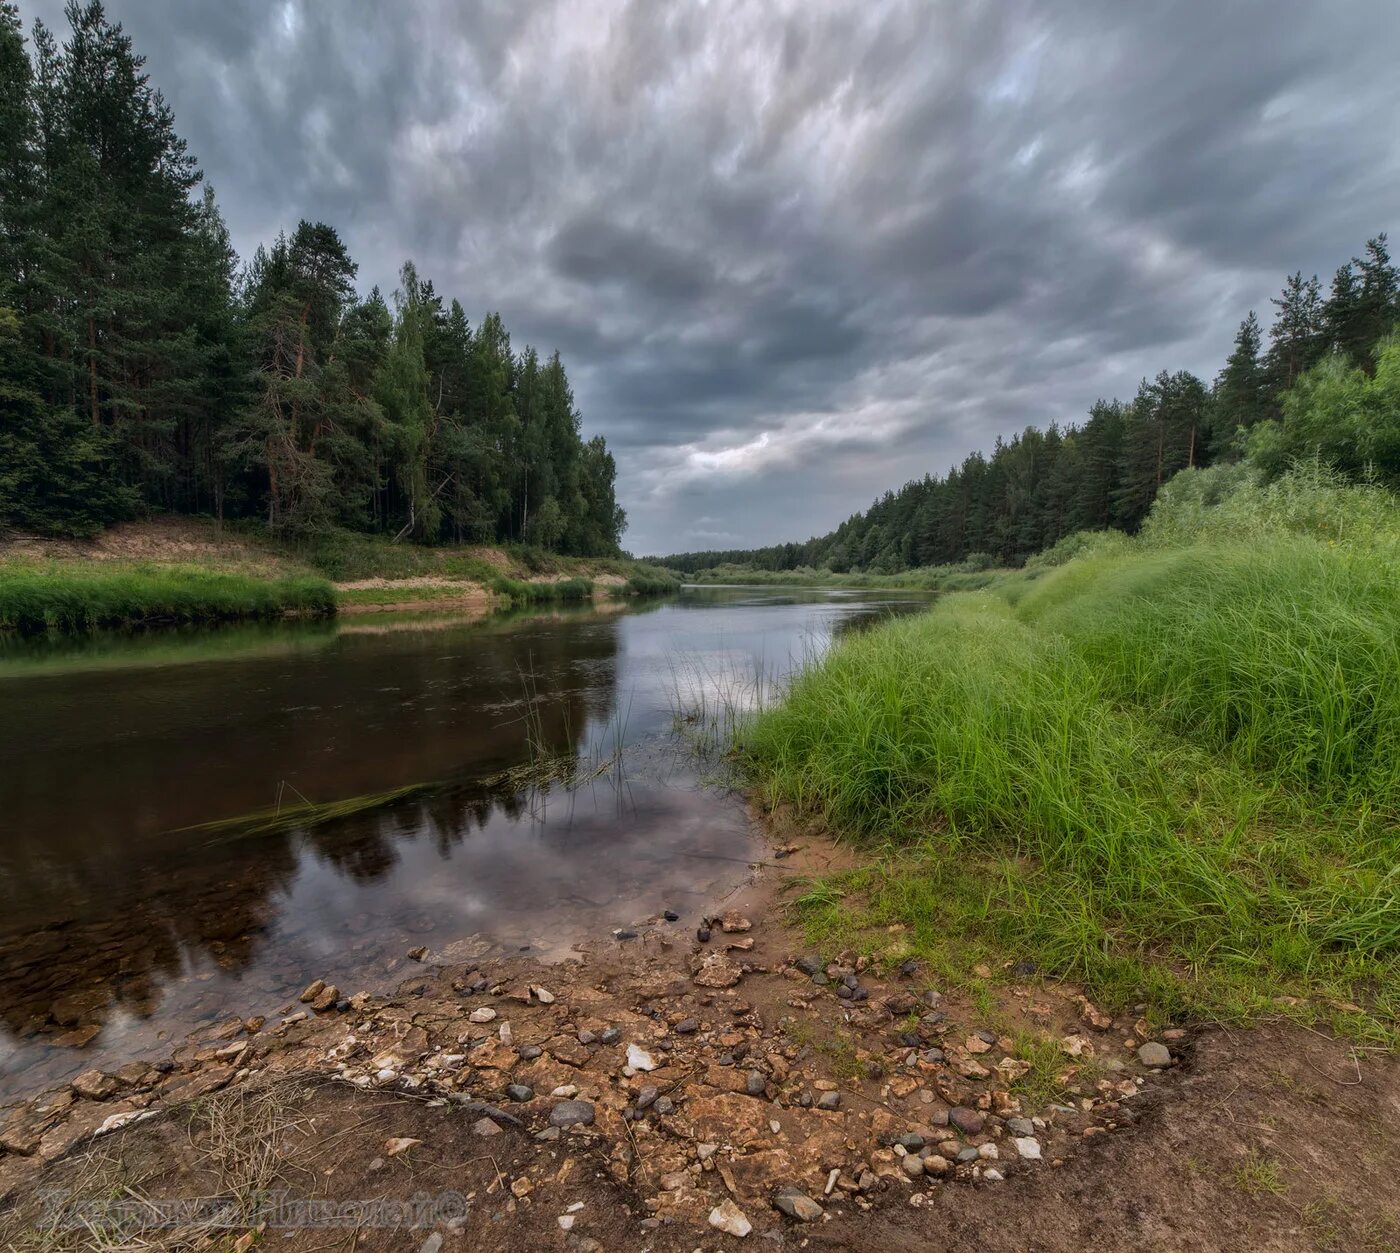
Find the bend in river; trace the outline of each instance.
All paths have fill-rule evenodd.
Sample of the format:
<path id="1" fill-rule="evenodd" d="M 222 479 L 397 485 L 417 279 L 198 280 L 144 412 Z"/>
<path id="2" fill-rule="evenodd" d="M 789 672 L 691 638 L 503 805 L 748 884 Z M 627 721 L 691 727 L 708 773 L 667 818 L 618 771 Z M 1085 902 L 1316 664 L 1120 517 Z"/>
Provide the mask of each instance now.
<path id="1" fill-rule="evenodd" d="M 577 944 L 667 908 L 686 921 L 743 877 L 756 848 L 740 798 L 701 784 L 702 767 L 674 733 L 676 700 L 725 712 L 741 706 L 843 630 L 928 603 L 919 594 L 692 587 L 675 599 L 623 609 L 566 611 L 464 623 L 447 619 L 371 619 L 5 645 L 0 664 L 0 1097 L 9 1102 L 89 1067 L 166 1054 L 187 1032 L 224 1018 L 276 1014 L 313 978 L 333 979 L 344 991 L 379 990 L 404 978 L 407 951 L 419 945 L 463 958 L 508 950 L 563 956 Z M 573 786 L 539 787 L 542 771 L 573 770 Z"/>

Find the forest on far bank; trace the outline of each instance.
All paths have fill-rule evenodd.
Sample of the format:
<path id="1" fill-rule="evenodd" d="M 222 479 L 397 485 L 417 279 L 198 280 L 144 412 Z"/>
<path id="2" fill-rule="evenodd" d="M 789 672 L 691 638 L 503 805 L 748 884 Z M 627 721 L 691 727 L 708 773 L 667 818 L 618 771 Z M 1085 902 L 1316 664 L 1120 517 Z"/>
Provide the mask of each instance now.
<path id="1" fill-rule="evenodd" d="M 65 40 L 36 21 L 27 47 L 16 3 L 0 0 L 0 439 L 0 525 L 48 534 L 85 535 L 148 510 L 265 519 L 280 535 L 308 535 L 338 527 L 434 542 L 522 542 L 569 555 L 614 555 L 626 519 L 615 498 L 615 463 L 601 436 L 585 440 L 563 362 L 529 347 L 517 352 L 497 313 L 471 326 L 458 299 L 448 300 L 407 262 L 393 296 L 356 294 L 357 265 L 333 226 L 304 220 L 240 265 L 213 194 L 127 36 L 97 1 L 68 4 Z"/>
<path id="2" fill-rule="evenodd" d="M 1400 276 L 1382 232 L 1337 271 L 1325 296 L 1317 276 L 1290 275 L 1278 299 L 1266 347 L 1260 320 L 1252 310 L 1240 325 L 1231 355 L 1211 385 L 1187 371 L 1163 372 L 1143 383 L 1132 401 L 1098 401 L 1082 424 L 1028 428 L 1008 440 L 998 439 L 990 456 L 976 451 L 942 477 L 927 475 L 890 492 L 825 536 L 753 549 L 697 551 L 654 559 L 687 575 L 726 565 L 769 571 L 824 570 L 836 573 L 893 574 L 928 566 L 1016 566 L 1075 532 L 1114 529 L 1135 534 L 1162 488 L 1176 472 L 1249 457 L 1267 478 L 1297 462 L 1314 459 L 1355 480 L 1371 480 L 1400 490 L 1400 342 L 1391 336 L 1400 318 Z"/>

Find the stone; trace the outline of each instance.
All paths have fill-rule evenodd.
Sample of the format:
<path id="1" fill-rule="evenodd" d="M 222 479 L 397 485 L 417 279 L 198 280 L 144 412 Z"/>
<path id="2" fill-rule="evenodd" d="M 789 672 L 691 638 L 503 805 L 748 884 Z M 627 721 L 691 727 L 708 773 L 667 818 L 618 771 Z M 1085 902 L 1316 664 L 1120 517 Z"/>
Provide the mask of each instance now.
<path id="1" fill-rule="evenodd" d="M 811 1222 L 819 1220 L 823 1214 L 823 1208 L 814 1200 L 795 1188 L 786 1187 L 779 1190 L 773 1200 L 774 1207 L 787 1216 L 799 1222 Z"/>
<path id="2" fill-rule="evenodd" d="M 675 1109 L 673 1101 L 668 1096 L 659 1096 L 653 1107 L 656 1114 L 660 1116 L 666 1116 L 672 1114 Z"/>
<path id="3" fill-rule="evenodd" d="M 523 1045 L 518 1048 L 517 1053 L 522 1061 L 531 1061 L 539 1058 L 542 1054 L 542 1049 L 536 1045 Z"/>
<path id="4" fill-rule="evenodd" d="M 318 979 L 311 982 L 300 994 L 299 999 L 302 1003 L 310 1003 L 316 999 L 320 994 L 326 985 L 323 980 Z"/>
<path id="5" fill-rule="evenodd" d="M 676 1034 L 683 1035 L 693 1034 L 697 1031 L 699 1026 L 698 1022 L 694 1017 L 686 1018 L 675 1024 L 673 1029 Z"/>
<path id="6" fill-rule="evenodd" d="M 609 1046 L 618 1042 L 620 1038 L 621 1033 L 619 1029 L 615 1027 L 608 1027 L 601 1032 L 599 1036 L 599 1041 L 604 1045 Z"/>
<path id="7" fill-rule="evenodd" d="M 840 1092 L 823 1092 L 817 1101 L 817 1108 L 826 1111 L 834 1111 L 839 1109 L 840 1105 Z"/>
<path id="8" fill-rule="evenodd" d="M 697 941 L 702 944 L 708 943 L 711 938 L 711 930 L 707 927 L 702 926 L 697 928 L 696 935 Z"/>
<path id="9" fill-rule="evenodd" d="M 579 1031 L 576 1036 L 578 1043 L 585 1046 L 593 1044 L 597 1042 L 597 1034 L 590 1030 L 585 1029 Z"/>
<path id="10" fill-rule="evenodd" d="M 1021 1136 L 1013 1138 L 1013 1143 L 1021 1159 L 1038 1161 L 1042 1158 L 1041 1147 L 1038 1140 L 1033 1137 Z"/>
<path id="11" fill-rule="evenodd" d="M 713 952 L 706 955 L 693 979 L 698 986 L 720 989 L 732 987 L 739 983 L 743 973 L 736 963 L 721 952 Z"/>
<path id="12" fill-rule="evenodd" d="M 942 1177 L 950 1173 L 953 1169 L 953 1165 L 945 1156 L 935 1153 L 923 1157 L 923 1169 L 926 1176 Z"/>
<path id="13" fill-rule="evenodd" d="M 981 1178 L 984 1182 L 991 1183 L 1000 1183 L 1004 1181 L 1004 1176 L 1001 1171 L 995 1168 L 989 1168 L 982 1172 Z"/>
<path id="14" fill-rule="evenodd" d="M 474 1010 L 468 1015 L 468 1019 L 471 1023 L 478 1024 L 484 1024 L 494 1021 L 497 1017 L 497 1010 L 484 1006 Z"/>
<path id="15" fill-rule="evenodd" d="M 753 1229 L 750 1221 L 731 1199 L 727 1198 L 709 1211 L 708 1220 L 710 1226 L 722 1232 L 740 1238 L 746 1237 Z"/>
<path id="16" fill-rule="evenodd" d="M 573 1098 L 577 1095 L 579 1090 L 576 1084 L 566 1084 L 555 1087 L 552 1091 L 551 1095 L 556 1098 L 567 1099 Z"/>
<path id="17" fill-rule="evenodd" d="M 485 1137 L 494 1136 L 501 1134 L 501 1129 L 498 1124 L 488 1117 L 483 1117 L 476 1120 L 472 1125 L 472 1130 L 474 1134 Z"/>
<path id="18" fill-rule="evenodd" d="M 985 1121 L 984 1116 L 976 1110 L 963 1106 L 957 1106 L 949 1111 L 949 1122 L 965 1135 L 976 1135 L 982 1131 Z"/>
<path id="19" fill-rule="evenodd" d="M 326 984 L 322 990 L 310 1003 L 312 1008 L 315 1012 L 322 1013 L 328 1012 L 334 1009 L 339 999 L 339 990 L 334 984 Z"/>
<path id="20" fill-rule="evenodd" d="M 409 1137 L 391 1137 L 384 1142 L 384 1149 L 386 1156 L 391 1157 L 397 1156 L 423 1143 L 421 1139 Z"/>
<path id="21" fill-rule="evenodd" d="M 572 1214 L 565 1214 L 557 1217 L 556 1222 L 560 1229 L 565 1232 L 571 1231 L 576 1222 L 576 1216 Z"/>
<path id="22" fill-rule="evenodd" d="M 990 1050 L 993 1046 L 978 1035 L 974 1034 L 966 1039 L 965 1043 L 965 1047 L 968 1052 L 974 1054 L 981 1054 Z"/>
<path id="23" fill-rule="evenodd" d="M 418 1249 L 418 1253 L 439 1253 L 442 1248 L 444 1240 L 442 1235 L 437 1232 L 433 1232 L 425 1239 Z"/>
<path id="24" fill-rule="evenodd" d="M 548 1005 L 554 1003 L 556 998 L 553 993 L 542 987 L 535 987 L 533 991 L 535 998 L 542 1004 Z"/>
<path id="25" fill-rule="evenodd" d="M 1150 1042 L 1142 1044 L 1137 1051 L 1138 1060 L 1145 1066 L 1153 1068 L 1161 1068 L 1171 1065 L 1171 1054 L 1165 1045 L 1155 1042 Z"/>
<path id="26" fill-rule="evenodd" d="M 592 1125 L 595 1119 L 595 1109 L 593 1103 L 583 1100 L 566 1100 L 554 1107 L 549 1116 L 550 1125 L 562 1128 L 578 1125 L 587 1126 Z"/>
<path id="27" fill-rule="evenodd" d="M 645 1110 L 655 1103 L 659 1096 L 659 1088 L 655 1085 L 648 1084 L 643 1086 L 637 1091 L 636 1102 L 636 1109 Z"/>
<path id="28" fill-rule="evenodd" d="M 924 1138 L 921 1134 L 911 1132 L 898 1137 L 895 1143 L 903 1148 L 908 1152 L 917 1152 L 923 1149 L 925 1142 Z"/>
<path id="29" fill-rule="evenodd" d="M 1006 1120 L 1006 1130 L 1014 1137 L 1026 1137 L 1033 1136 L 1035 1131 L 1034 1125 L 1029 1119 L 1022 1117 L 1011 1117 Z"/>
<path id="30" fill-rule="evenodd" d="M 756 1097 L 762 1097 L 766 1091 L 767 1083 L 767 1077 L 759 1070 L 750 1070 L 746 1076 L 745 1085 L 745 1090 L 748 1095 Z"/>
<path id="31" fill-rule="evenodd" d="M 533 1185 L 529 1178 L 524 1176 L 521 1176 L 512 1181 L 510 1188 L 512 1194 L 518 1199 L 523 1198 L 533 1191 Z"/>
<path id="32" fill-rule="evenodd" d="M 796 958 L 793 963 L 794 967 L 812 979 L 819 974 L 823 974 L 823 965 L 818 957 L 810 955 L 804 955 Z"/>
<path id="33" fill-rule="evenodd" d="M 644 1071 L 648 1072 L 656 1069 L 657 1064 L 652 1055 L 635 1044 L 629 1044 L 627 1049 L 626 1060 L 627 1067 L 634 1071 Z"/>
<path id="34" fill-rule="evenodd" d="M 511 1100 L 517 1102 L 526 1102 L 534 1097 L 534 1089 L 528 1085 L 519 1083 L 514 1083 L 507 1086 L 506 1093 Z"/>
<path id="35" fill-rule="evenodd" d="M 637 938 L 637 931 L 626 928 L 620 928 L 613 932 L 614 938 L 620 941 L 625 941 Z"/>
<path id="36" fill-rule="evenodd" d="M 925 1172 L 923 1159 L 916 1154 L 911 1153 L 905 1155 L 900 1162 L 900 1166 L 904 1174 L 911 1179 L 921 1178 Z"/>
<path id="37" fill-rule="evenodd" d="M 752 925 L 749 919 L 735 910 L 725 911 L 720 920 L 721 929 L 726 933 L 741 933 L 749 931 Z"/>
<path id="38" fill-rule="evenodd" d="M 679 915 L 676 911 L 669 909 L 665 909 L 662 916 L 666 922 L 675 922 L 679 920 Z"/>
<path id="39" fill-rule="evenodd" d="M 89 1100 L 98 1101 L 109 1099 L 116 1091 L 118 1085 L 115 1077 L 95 1069 L 91 1069 L 82 1072 L 71 1081 L 72 1090 L 79 1096 Z"/>
<path id="40" fill-rule="evenodd" d="M 956 1155 L 956 1161 L 963 1164 L 978 1161 L 980 1156 L 977 1148 L 968 1146 L 960 1149 Z"/>

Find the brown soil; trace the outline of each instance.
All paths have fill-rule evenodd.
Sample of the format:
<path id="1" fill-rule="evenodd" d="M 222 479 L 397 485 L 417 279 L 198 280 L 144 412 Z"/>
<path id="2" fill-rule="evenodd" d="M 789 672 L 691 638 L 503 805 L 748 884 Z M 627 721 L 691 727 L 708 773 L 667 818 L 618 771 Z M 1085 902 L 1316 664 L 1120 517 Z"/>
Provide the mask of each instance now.
<path id="1" fill-rule="evenodd" d="M 300 1199 L 401 1199 L 451 1188 L 468 1199 L 463 1224 L 437 1223 L 444 1249 L 712 1250 L 742 1244 L 707 1225 L 712 1207 L 731 1199 L 754 1225 L 748 1244 L 770 1236 L 781 1247 L 890 1250 L 1388 1249 L 1400 1247 L 1400 1192 L 1390 1179 L 1400 1146 L 1400 1064 L 1292 1025 L 1168 1034 L 1174 1065 L 1148 1070 L 1135 1055 L 1147 1024 L 1103 1015 L 1074 989 L 1010 969 L 990 973 L 980 995 L 930 995 L 927 973 L 846 961 L 869 1000 L 843 1000 L 788 964 L 804 951 L 780 905 L 800 877 L 840 864 L 841 850 L 814 840 L 781 851 L 713 912 L 745 915 L 699 944 L 692 920 L 638 919 L 637 938 L 602 939 L 562 965 L 522 957 L 482 963 L 466 952 L 421 953 L 422 970 L 386 998 L 353 997 L 349 1012 L 297 1013 L 266 1030 L 232 1021 L 176 1049 L 167 1075 L 143 1067 L 22 1108 L 1 1130 L 0 1187 L 9 1199 L 0 1245 L 84 1249 L 86 1237 L 35 1246 L 36 1188 L 72 1188 L 78 1195 L 211 1196 L 273 1185 Z M 1057 1100 L 1027 1087 L 1008 1038 L 977 1042 L 991 995 L 997 1023 L 1065 1043 Z M 418 1249 L 429 1230 L 267 1233 L 260 1243 L 290 1249 Z M 892 1138 L 912 1132 L 982 1155 L 915 1184 L 906 1177 Z M 596 1109 L 596 1122 L 541 1140 L 559 1085 L 571 1085 Z M 770 1205 L 778 1187 L 795 1185 L 825 1208 L 819 1221 L 797 1226 Z M 1021 1160 L 1015 1118 L 1033 1118 L 1043 1161 Z M 675 1107 L 625 1118 L 648 1083 Z M 96 1139 L 90 1133 L 115 1114 L 156 1115 Z M 625 1074 L 629 1044 L 650 1052 L 655 1071 Z M 950 1106 L 983 1116 L 981 1130 L 948 1126 Z M 150 1247 L 198 1247 L 149 1231 Z M 532 1099 L 511 1101 L 508 1083 L 530 1084 Z M 393 1137 L 423 1141 L 396 1155 L 385 1144 Z M 836 1111 L 813 1108 L 816 1097 L 839 1093 Z M 762 1095 L 745 1092 L 749 1070 L 761 1072 Z M 478 1102 L 502 1111 L 483 1130 Z M 568 1235 L 556 1221 L 581 1202 Z M 579 1039 L 615 1027 L 617 1040 Z"/>
<path id="2" fill-rule="evenodd" d="M 0 534 L 0 559 L 124 561 L 183 562 L 211 563 L 230 569 L 271 576 L 304 573 L 305 568 L 226 530 L 220 530 L 213 521 L 194 518 L 162 517 L 136 522 L 119 523 L 88 540 L 57 539 L 18 534 Z"/>

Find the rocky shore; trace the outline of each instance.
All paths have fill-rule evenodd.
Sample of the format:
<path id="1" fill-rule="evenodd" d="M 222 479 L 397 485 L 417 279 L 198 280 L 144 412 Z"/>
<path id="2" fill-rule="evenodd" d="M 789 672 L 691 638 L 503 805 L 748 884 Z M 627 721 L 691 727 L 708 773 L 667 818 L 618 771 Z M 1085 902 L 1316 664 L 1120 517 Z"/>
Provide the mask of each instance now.
<path id="1" fill-rule="evenodd" d="M 571 962 L 550 964 L 525 956 L 471 962 L 415 946 L 413 973 L 389 995 L 345 994 L 327 969 L 279 1019 L 230 1019 L 181 1043 L 166 1060 L 90 1071 L 12 1111 L 0 1131 L 0 1188 L 7 1197 L 35 1186 L 49 1163 L 160 1113 L 233 1086 L 266 1084 L 291 1075 L 321 1075 L 357 1089 L 409 1097 L 460 1111 L 484 1145 L 507 1129 L 530 1133 L 536 1161 L 501 1186 L 510 1206 L 546 1205 L 560 1159 L 588 1155 L 633 1199 L 643 1229 L 695 1224 L 738 1239 L 786 1224 L 817 1224 L 857 1214 L 894 1197 L 912 1207 L 928 1205 L 943 1188 L 994 1188 L 1020 1173 L 1060 1170 L 1088 1142 L 1134 1123 L 1142 1093 L 1162 1084 L 1189 1045 L 1179 1029 L 1154 1034 L 1143 1020 L 1110 1018 L 1073 987 L 1042 981 L 1030 967 L 978 970 L 985 986 L 969 992 L 944 989 L 916 960 L 874 962 L 849 951 L 825 958 L 807 950 L 783 918 L 780 895 L 810 863 L 811 847 L 756 876 L 712 914 L 683 920 L 669 909 L 627 925 Z M 588 1222 L 561 1208 L 556 1226 L 577 1244 Z"/>

